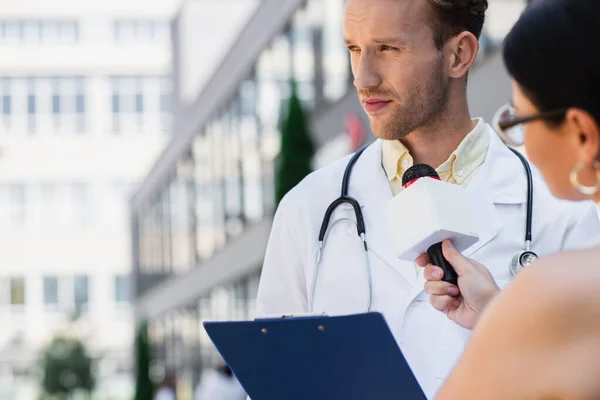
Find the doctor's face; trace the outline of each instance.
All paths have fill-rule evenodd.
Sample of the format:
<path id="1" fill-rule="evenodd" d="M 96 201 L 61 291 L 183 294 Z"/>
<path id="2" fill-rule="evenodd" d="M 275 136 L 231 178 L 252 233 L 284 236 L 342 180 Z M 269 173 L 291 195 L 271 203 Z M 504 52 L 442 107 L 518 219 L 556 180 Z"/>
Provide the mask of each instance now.
<path id="1" fill-rule="evenodd" d="M 351 64 L 359 99 L 369 117 L 373 132 L 377 137 L 388 140 L 398 140 L 427 123 L 445 108 L 448 98 L 449 77 L 444 69 L 443 52 L 436 48 L 432 29 L 429 23 L 432 12 L 427 0 L 347 0 L 344 17 L 344 38 L 351 55 Z"/>

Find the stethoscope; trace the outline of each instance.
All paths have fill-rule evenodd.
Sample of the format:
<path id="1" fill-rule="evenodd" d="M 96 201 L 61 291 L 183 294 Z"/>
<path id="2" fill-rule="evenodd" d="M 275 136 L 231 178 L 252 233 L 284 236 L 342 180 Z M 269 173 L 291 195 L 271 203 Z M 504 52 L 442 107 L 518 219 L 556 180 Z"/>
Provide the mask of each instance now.
<path id="1" fill-rule="evenodd" d="M 332 226 L 342 221 L 348 220 L 355 224 L 358 235 L 362 243 L 362 250 L 364 255 L 366 276 L 368 287 L 368 298 L 366 312 L 371 311 L 372 295 L 372 277 L 368 254 L 368 248 L 365 233 L 364 217 L 359 202 L 348 194 L 349 183 L 353 168 L 362 154 L 369 145 L 365 145 L 352 156 L 345 169 L 342 182 L 341 195 L 328 206 L 321 224 L 318 240 L 318 248 L 309 295 L 309 312 L 313 312 L 314 296 L 317 278 L 323 250 L 325 246 L 328 234 L 328 227 L 333 213 L 340 204 L 346 203 L 351 205 L 354 211 L 356 222 L 349 218 L 337 219 Z M 523 268 L 528 266 L 538 258 L 537 254 L 531 250 L 532 236 L 533 190 L 533 183 L 532 172 L 528 162 L 524 156 L 515 149 L 508 147 L 519 158 L 525 170 L 527 181 L 527 193 L 525 239 L 524 249 L 516 253 L 510 261 L 509 266 L 511 272 L 514 276 Z"/>

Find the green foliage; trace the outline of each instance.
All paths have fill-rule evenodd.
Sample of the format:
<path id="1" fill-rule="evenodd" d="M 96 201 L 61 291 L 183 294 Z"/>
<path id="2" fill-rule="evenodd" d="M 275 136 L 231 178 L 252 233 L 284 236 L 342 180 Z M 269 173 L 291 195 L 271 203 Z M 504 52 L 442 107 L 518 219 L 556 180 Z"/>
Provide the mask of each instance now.
<path id="1" fill-rule="evenodd" d="M 44 391 L 50 395 L 67 396 L 72 393 L 79 390 L 90 392 L 93 390 L 95 383 L 92 371 L 92 359 L 87 354 L 83 343 L 77 339 L 62 337 L 56 337 L 52 341 L 43 351 L 42 364 L 43 374 L 42 386 Z"/>
<path id="2" fill-rule="evenodd" d="M 148 338 L 147 325 L 145 321 L 138 329 L 135 342 L 135 369 L 136 377 L 135 400 L 152 400 L 154 391 L 154 386 L 151 379 L 150 374 L 151 352 Z"/>
<path id="3" fill-rule="evenodd" d="M 312 171 L 312 162 L 315 152 L 315 146 L 311 137 L 309 130 L 307 118 L 297 95 L 295 81 L 291 81 L 292 92 L 288 102 L 287 112 L 281 125 L 281 150 L 279 156 L 275 179 L 275 186 L 276 204 L 278 204 L 288 191 L 294 187 Z"/>

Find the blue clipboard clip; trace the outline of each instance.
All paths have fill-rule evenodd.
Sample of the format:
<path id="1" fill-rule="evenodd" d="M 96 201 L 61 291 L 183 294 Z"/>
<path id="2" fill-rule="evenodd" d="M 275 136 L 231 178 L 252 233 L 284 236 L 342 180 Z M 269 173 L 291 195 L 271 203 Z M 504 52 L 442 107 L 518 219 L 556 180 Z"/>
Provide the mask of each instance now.
<path id="1" fill-rule="evenodd" d="M 327 314 L 323 312 L 324 313 L 308 313 L 286 314 L 271 314 L 260 317 L 255 318 L 254 321 L 258 322 L 263 321 L 270 321 L 284 319 L 299 319 L 314 318 L 327 317 Z"/>

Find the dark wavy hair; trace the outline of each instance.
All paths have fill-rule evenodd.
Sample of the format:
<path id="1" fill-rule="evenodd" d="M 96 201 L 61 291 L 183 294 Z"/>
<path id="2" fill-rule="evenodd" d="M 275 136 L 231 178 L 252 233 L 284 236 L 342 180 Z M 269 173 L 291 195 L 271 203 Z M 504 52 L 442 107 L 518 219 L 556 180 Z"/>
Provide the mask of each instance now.
<path id="1" fill-rule="evenodd" d="M 538 0 L 528 7 L 505 39 L 504 48 L 504 60 L 509 73 L 518 83 L 526 95 L 540 111 L 549 111 L 574 107 L 588 111 L 600 124 L 600 0 Z"/>
<path id="2" fill-rule="evenodd" d="M 429 21 L 434 33 L 434 40 L 437 48 L 441 49 L 448 40 L 464 31 L 472 32 L 479 40 L 485 19 L 485 13 L 488 7 L 488 0 L 426 0 L 430 9 L 430 16 Z"/>

